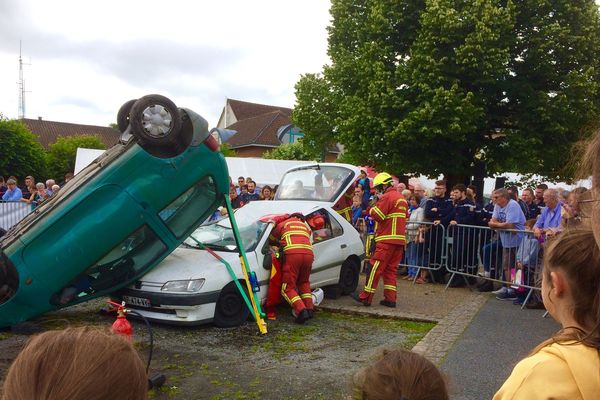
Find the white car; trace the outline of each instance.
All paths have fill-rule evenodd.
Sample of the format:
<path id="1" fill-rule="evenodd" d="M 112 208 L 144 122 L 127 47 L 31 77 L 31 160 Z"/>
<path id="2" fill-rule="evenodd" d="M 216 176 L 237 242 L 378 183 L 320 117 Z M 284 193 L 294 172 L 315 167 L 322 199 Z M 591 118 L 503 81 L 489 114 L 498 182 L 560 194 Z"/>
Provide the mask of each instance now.
<path id="1" fill-rule="evenodd" d="M 355 180 L 359 171 L 356 167 L 344 164 L 310 164 L 288 170 L 284 176 L 273 201 L 254 201 L 237 210 L 235 217 L 250 269 L 255 273 L 260 286 L 259 297 L 262 303 L 266 299 L 271 267 L 271 249 L 267 241 L 272 225 L 259 221 L 264 215 L 301 212 L 305 217 L 317 212 L 325 216 L 325 228 L 313 234 L 320 236 L 313 244 L 315 258 L 310 279 L 311 286 L 325 288 L 329 294 L 348 294 L 356 290 L 360 269 L 361 261 L 364 256 L 364 246 L 356 229 L 332 208 Z M 151 320 L 175 324 L 198 324 L 212 322 L 221 327 L 239 326 L 249 317 L 249 311 L 225 264 L 203 249 L 196 242 L 200 242 L 230 264 L 238 280 L 246 287 L 230 221 L 226 218 L 216 223 L 201 226 L 178 248 L 160 264 L 134 284 L 112 295 L 113 300 L 124 300 L 128 306 Z"/>

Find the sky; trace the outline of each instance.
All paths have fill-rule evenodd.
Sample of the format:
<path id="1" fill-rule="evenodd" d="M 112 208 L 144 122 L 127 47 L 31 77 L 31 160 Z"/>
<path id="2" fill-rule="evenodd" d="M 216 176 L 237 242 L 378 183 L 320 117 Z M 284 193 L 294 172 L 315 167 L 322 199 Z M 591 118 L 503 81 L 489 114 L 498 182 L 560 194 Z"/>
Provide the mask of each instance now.
<path id="1" fill-rule="evenodd" d="M 320 72 L 327 62 L 327 27 L 330 23 L 329 0 L 223 0 L 217 1 L 193 0 L 107 0 L 97 1 L 53 0 L 0 0 L 0 113 L 9 118 L 17 118 L 19 98 L 19 45 L 21 41 L 26 104 L 24 117 L 64 122 L 105 126 L 115 122 L 118 109 L 128 100 L 155 93 L 167 96 L 179 106 L 189 108 L 204 116 L 211 126 L 215 126 L 227 98 L 292 108 L 295 101 L 294 86 L 302 74 Z"/>

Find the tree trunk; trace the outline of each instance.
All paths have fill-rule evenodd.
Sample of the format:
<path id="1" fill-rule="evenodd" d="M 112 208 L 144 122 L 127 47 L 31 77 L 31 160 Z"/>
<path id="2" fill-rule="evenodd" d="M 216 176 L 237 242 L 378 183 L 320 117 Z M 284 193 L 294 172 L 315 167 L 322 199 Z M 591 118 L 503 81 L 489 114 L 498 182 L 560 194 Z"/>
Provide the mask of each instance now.
<path id="1" fill-rule="evenodd" d="M 461 184 L 468 185 L 470 182 L 470 177 L 465 175 L 453 174 L 444 174 L 444 179 L 446 182 L 447 190 L 447 194 L 449 194 L 452 189 L 453 186 L 457 184 Z"/>

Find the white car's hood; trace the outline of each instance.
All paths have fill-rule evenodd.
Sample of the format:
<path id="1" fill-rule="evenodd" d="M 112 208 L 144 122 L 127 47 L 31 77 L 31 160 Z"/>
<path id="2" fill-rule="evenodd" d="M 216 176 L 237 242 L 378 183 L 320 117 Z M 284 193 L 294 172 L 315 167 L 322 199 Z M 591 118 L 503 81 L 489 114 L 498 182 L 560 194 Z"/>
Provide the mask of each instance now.
<path id="1" fill-rule="evenodd" d="M 179 247 L 158 265 L 140 279 L 142 282 L 161 283 L 168 281 L 193 279 L 204 278 L 208 280 L 214 275 L 229 274 L 225 265 L 210 254 L 208 251 L 183 247 Z M 241 272 L 238 253 L 234 252 L 217 252 L 217 254 L 230 264 L 235 273 L 239 276 Z"/>

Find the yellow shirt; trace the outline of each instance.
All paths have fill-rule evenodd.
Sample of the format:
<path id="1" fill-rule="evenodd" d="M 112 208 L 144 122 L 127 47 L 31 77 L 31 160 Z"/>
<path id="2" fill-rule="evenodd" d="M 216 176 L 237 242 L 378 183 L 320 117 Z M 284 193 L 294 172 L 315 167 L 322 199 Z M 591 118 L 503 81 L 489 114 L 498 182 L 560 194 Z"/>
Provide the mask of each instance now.
<path id="1" fill-rule="evenodd" d="M 600 399 L 600 356 L 598 350 L 581 344 L 553 344 L 542 348 L 539 352 L 520 361 L 515 367 L 512 373 L 495 395 L 492 400 L 595 400 Z"/>

